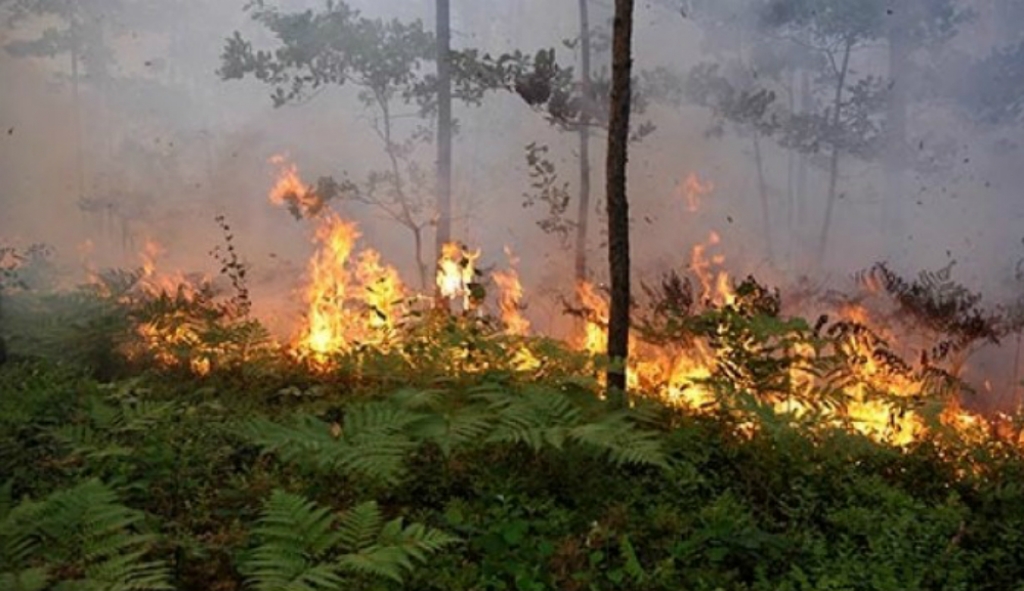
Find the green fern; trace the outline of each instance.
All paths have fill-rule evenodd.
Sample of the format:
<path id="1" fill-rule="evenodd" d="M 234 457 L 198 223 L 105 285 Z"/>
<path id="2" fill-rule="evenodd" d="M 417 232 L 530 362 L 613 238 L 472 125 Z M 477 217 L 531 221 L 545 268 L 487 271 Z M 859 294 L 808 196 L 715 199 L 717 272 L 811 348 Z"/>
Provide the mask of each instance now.
<path id="1" fill-rule="evenodd" d="M 173 589 L 169 583 L 169 570 L 164 562 L 144 560 L 152 537 L 138 532 L 142 514 L 119 503 L 115 492 L 97 480 L 91 480 L 69 489 L 55 492 L 42 502 L 25 501 L 16 506 L 11 501 L 9 484 L 0 495 L 0 548 L 4 549 L 0 563 L 0 581 L 5 589 L 24 590 L 43 589 L 55 578 L 53 590 L 156 591 Z"/>
<path id="2" fill-rule="evenodd" d="M 286 426 L 264 420 L 252 421 L 243 427 L 243 434 L 256 443 L 278 453 L 286 461 L 307 462 L 311 460 L 316 467 L 348 475 L 361 476 L 387 483 L 396 482 L 404 471 L 406 456 L 419 445 L 410 435 L 411 426 L 421 419 L 422 415 L 399 407 L 386 401 L 352 405 L 347 408 L 343 422 L 332 430 L 331 426 L 313 417 L 299 416 L 295 425 Z"/>
<path id="3" fill-rule="evenodd" d="M 492 442 L 525 444 L 533 450 L 538 451 L 547 444 L 559 450 L 563 447 L 570 429 L 579 425 L 582 419 L 582 414 L 579 408 L 564 394 L 555 390 L 538 386 L 526 387 L 522 393 L 507 389 L 497 389 L 476 395 L 482 400 L 486 401 L 491 409 L 497 416 L 497 425 L 490 437 Z"/>
<path id="4" fill-rule="evenodd" d="M 435 553 L 457 540 L 447 534 L 416 524 L 404 527 L 400 518 L 386 523 L 375 501 L 358 505 L 337 519 L 326 509 L 297 495 L 276 490 L 265 506 L 263 514 L 254 533 L 260 541 L 258 546 L 242 560 L 240 568 L 249 585 L 259 591 L 335 591 L 345 587 L 345 574 L 366 574 L 401 582 L 405 574 L 412 570 L 417 562 L 424 562 L 429 554 Z"/>
<path id="5" fill-rule="evenodd" d="M 69 448 L 74 455 L 82 456 L 90 462 L 97 462 L 110 458 L 121 458 L 130 456 L 133 452 L 132 445 L 125 445 L 125 440 L 148 432 L 155 426 L 167 422 L 176 407 L 173 403 L 145 400 L 121 399 L 112 404 L 104 400 L 92 399 L 87 406 L 84 422 L 59 426 L 50 430 L 50 435 L 59 442 Z"/>
<path id="6" fill-rule="evenodd" d="M 454 397 L 442 391 L 405 389 L 394 394 L 389 398 L 403 408 L 422 412 L 422 417 L 411 425 L 409 433 L 415 439 L 432 443 L 438 446 L 446 458 L 457 448 L 478 441 L 485 440 L 493 429 L 497 419 L 496 414 L 480 405 L 470 405 L 460 406 L 452 403 Z"/>
<path id="7" fill-rule="evenodd" d="M 590 423 L 580 425 L 570 430 L 569 438 L 574 441 L 606 453 L 611 461 L 618 465 L 630 464 L 654 466 L 668 468 L 668 461 L 660 435 L 656 431 L 639 429 L 635 422 L 632 411 L 622 411 L 608 414 Z"/>
<path id="8" fill-rule="evenodd" d="M 493 388 L 476 393 L 477 398 L 486 402 L 490 411 L 496 416 L 496 425 L 488 440 L 501 443 L 524 444 L 536 452 L 547 446 L 560 450 L 569 442 L 604 453 L 616 465 L 631 464 L 667 467 L 668 463 L 659 432 L 639 425 L 656 421 L 648 408 L 608 413 L 600 403 L 594 404 L 595 400 L 578 400 L 568 393 L 540 386 L 528 386 L 521 392 L 506 388 Z"/>
<path id="9" fill-rule="evenodd" d="M 416 438 L 436 444 L 445 457 L 449 457 L 458 448 L 470 445 L 476 442 L 487 440 L 494 428 L 496 421 L 495 414 L 486 409 L 471 406 L 463 409 L 444 411 L 435 414 L 427 415 L 415 425 L 411 434 Z"/>
<path id="10" fill-rule="evenodd" d="M 242 565 L 243 571 L 258 591 L 315 591 L 341 588 L 342 579 L 327 561 L 328 552 L 338 543 L 340 535 L 332 530 L 334 519 L 329 510 L 321 508 L 303 498 L 280 491 L 275 491 L 267 503 L 259 525 L 254 532 L 262 541 Z"/>
<path id="11" fill-rule="evenodd" d="M 437 553 L 445 547 L 457 542 L 456 538 L 438 530 L 432 530 L 421 524 L 404 525 L 400 517 L 381 525 L 383 519 L 376 503 L 371 501 L 355 507 L 342 517 L 340 529 L 343 533 L 343 546 L 347 553 L 341 557 L 340 563 L 344 569 L 357 573 L 372 574 L 401 583 L 405 574 L 413 570 L 416 563 L 424 563 L 430 554 Z"/>
<path id="12" fill-rule="evenodd" d="M 32 591 L 44 588 L 48 580 L 45 568 L 29 566 L 32 558 L 39 550 L 40 544 L 39 536 L 35 535 L 33 526 L 42 511 L 42 504 L 27 501 L 15 506 L 12 496 L 13 480 L 0 487 L 0 588 L 15 591 Z"/>

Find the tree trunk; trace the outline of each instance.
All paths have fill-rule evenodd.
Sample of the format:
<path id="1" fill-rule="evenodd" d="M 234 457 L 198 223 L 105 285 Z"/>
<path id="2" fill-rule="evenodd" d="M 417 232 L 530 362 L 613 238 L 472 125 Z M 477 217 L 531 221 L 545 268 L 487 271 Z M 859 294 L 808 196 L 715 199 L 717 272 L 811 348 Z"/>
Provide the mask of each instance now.
<path id="1" fill-rule="evenodd" d="M 580 180 L 575 249 L 575 279 L 577 284 L 587 281 L 587 254 L 586 250 L 589 221 L 589 215 L 591 184 L 590 173 L 590 135 L 589 130 L 590 118 L 586 109 L 591 100 L 591 47 L 588 0 L 579 0 L 580 27 L 581 33 L 581 93 L 583 97 L 584 109 L 581 116 L 579 133 L 580 147 Z"/>
<path id="2" fill-rule="evenodd" d="M 783 246 L 784 252 L 783 256 L 788 266 L 788 270 L 792 271 L 793 267 L 795 250 L 794 236 L 796 225 L 795 221 L 796 207 L 796 173 L 797 163 L 795 150 L 787 150 L 787 181 L 785 223 L 785 242 Z M 789 88 L 788 99 L 788 109 L 790 113 L 796 113 L 796 89 L 795 73 L 790 70 L 788 84 Z"/>
<path id="3" fill-rule="evenodd" d="M 435 261 L 439 259 L 444 245 L 451 240 L 451 221 L 452 215 L 451 192 L 452 162 L 452 110 L 450 56 L 450 11 L 449 0 L 436 0 L 437 56 L 438 89 L 437 188 L 437 224 Z"/>
<path id="4" fill-rule="evenodd" d="M 884 166 L 886 192 L 882 201 L 881 223 L 884 257 L 898 265 L 904 254 L 904 241 L 907 229 L 902 204 L 905 197 L 905 186 L 904 177 L 907 166 L 907 137 L 908 71 L 910 64 L 910 40 L 907 33 L 912 23 L 911 0 L 905 0 L 906 6 L 900 6 L 888 30 L 889 76 L 891 87 L 887 108 L 886 140 Z"/>
<path id="5" fill-rule="evenodd" d="M 389 101 L 383 93 L 377 93 L 376 97 L 382 115 L 383 125 L 383 137 L 385 144 L 385 151 L 390 161 L 393 187 L 401 208 L 394 218 L 408 228 L 413 235 L 414 241 L 416 262 L 419 274 L 421 289 L 428 290 L 428 280 L 427 265 L 423 258 L 422 237 L 421 227 L 417 222 L 411 209 L 408 197 L 405 191 L 397 152 L 397 148 L 392 139 L 392 118 Z M 439 260 L 440 248 L 435 261 Z"/>
<path id="6" fill-rule="evenodd" d="M 80 50 L 78 20 L 73 8 L 69 15 L 69 29 L 71 42 L 70 55 L 73 98 L 74 107 L 73 120 L 76 147 L 75 148 L 76 190 L 79 203 L 83 202 L 85 198 L 84 152 L 80 92 Z"/>
<path id="7" fill-rule="evenodd" d="M 770 207 L 767 183 L 760 140 L 760 134 L 755 128 L 752 132 L 755 160 L 758 176 L 758 186 L 762 210 L 763 224 L 763 229 L 767 258 L 770 265 L 774 266 L 774 260 L 773 243 L 771 233 L 772 228 L 770 214 Z"/>
<path id="8" fill-rule="evenodd" d="M 808 155 L 802 152 L 797 155 L 796 204 L 796 227 L 794 243 L 794 251 L 798 253 L 800 270 L 806 270 L 807 266 L 811 259 L 805 253 L 806 229 L 809 225 L 808 204 Z M 805 69 L 800 71 L 800 113 L 807 113 L 813 106 L 810 82 L 810 73 Z"/>
<path id="9" fill-rule="evenodd" d="M 816 267 L 820 268 L 825 260 L 831 223 L 837 192 L 840 153 L 840 147 L 837 138 L 833 138 L 832 152 L 830 161 L 829 182 L 826 211 L 816 255 L 817 261 Z M 832 131 L 837 130 L 841 121 L 841 111 L 843 92 L 848 71 L 853 44 L 848 41 L 845 46 L 842 64 L 838 73 L 835 97 L 832 109 Z"/>
<path id="10" fill-rule="evenodd" d="M 426 292 L 429 278 L 427 265 L 423 258 L 423 251 L 422 228 L 412 224 L 411 229 L 414 239 L 414 248 L 419 278 L 422 289 Z"/>
<path id="11" fill-rule="evenodd" d="M 631 48 L 634 0 L 615 0 L 615 13 L 613 29 L 611 102 L 607 159 L 606 165 L 608 230 L 611 291 L 607 352 L 613 362 L 607 373 L 608 399 L 615 406 L 626 406 L 626 364 L 628 356 L 628 339 L 630 327 L 630 268 L 628 203 L 626 189 L 626 175 L 630 118 L 632 53 Z"/>

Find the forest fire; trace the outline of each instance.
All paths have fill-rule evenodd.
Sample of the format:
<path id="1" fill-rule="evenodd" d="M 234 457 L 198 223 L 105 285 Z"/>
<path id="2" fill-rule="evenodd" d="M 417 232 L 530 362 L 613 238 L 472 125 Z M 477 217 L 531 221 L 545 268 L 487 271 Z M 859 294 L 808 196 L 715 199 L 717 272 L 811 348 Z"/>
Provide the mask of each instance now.
<path id="1" fill-rule="evenodd" d="M 289 164 L 281 157 L 275 157 L 270 161 L 280 167 L 280 173 L 269 197 L 273 204 L 291 206 L 314 225 L 312 240 L 316 248 L 308 263 L 308 282 L 304 295 L 307 306 L 305 324 L 291 345 L 296 356 L 317 367 L 328 368 L 331 356 L 349 351 L 353 346 L 367 344 L 385 348 L 395 328 L 401 302 L 404 297 L 404 288 L 395 268 L 381 264 L 379 252 L 367 248 L 354 257 L 360 234 L 356 224 L 345 220 L 319 200 L 299 178 L 296 165 Z"/>
<path id="2" fill-rule="evenodd" d="M 307 323 L 296 343 L 296 350 L 301 356 L 310 355 L 315 362 L 324 363 L 328 354 L 347 350 L 350 344 L 351 329 L 358 324 L 358 318 L 348 307 L 347 302 L 353 290 L 349 260 L 359 235 L 354 224 L 343 221 L 332 212 L 319 219 L 314 238 L 317 249 L 309 263 L 309 285 L 305 295 L 307 303 Z"/>
<path id="3" fill-rule="evenodd" d="M 935 372 L 912 369 L 887 353 L 902 345 L 898 333 L 860 300 L 851 300 L 830 309 L 838 320 L 835 336 L 823 346 L 809 336 L 772 345 L 772 336 L 757 335 L 756 321 L 745 315 L 748 301 L 725 269 L 725 256 L 720 253 L 721 235 L 711 231 L 707 240 L 692 247 L 688 268 L 694 279 L 690 318 L 704 327 L 681 339 L 653 342 L 638 332 L 630 335 L 629 388 L 702 413 L 720 410 L 721 399 L 715 384 L 725 375 L 734 388 L 757 393 L 779 413 L 799 418 L 811 416 L 822 425 L 844 426 L 876 440 L 899 446 L 910 444 L 930 429 L 917 404 L 938 383 Z M 408 292 L 395 268 L 383 263 L 377 250 L 357 247 L 361 235 L 355 222 L 344 220 L 301 181 L 295 166 L 275 158 L 281 171 L 270 193 L 271 202 L 292 208 L 312 225 L 313 252 L 307 264 L 304 321 L 289 345 L 292 356 L 316 370 L 331 370 L 335 358 L 367 345 L 383 351 L 401 344 L 403 323 L 411 310 L 411 302 L 434 299 Z M 516 270 L 519 260 L 506 248 L 509 268 L 489 273 L 496 290 L 493 312 L 508 340 L 506 345 L 511 366 L 522 372 L 534 371 L 543 364 L 530 344 L 531 324 L 523 312 L 526 295 Z M 436 284 L 439 296 L 473 318 L 486 316 L 477 262 L 483 254 L 458 242 L 446 243 L 437 262 Z M 216 362 L 217 351 L 201 350 L 202 339 L 188 322 L 156 323 L 141 323 L 137 330 L 156 362 L 169 366 L 182 361 L 169 351 L 192 349 L 188 363 L 194 373 L 204 376 Z M 609 305 L 594 283 L 582 282 L 575 287 L 584 318 L 571 340 L 576 349 L 598 357 L 605 352 Z M 163 250 L 154 242 L 147 242 L 143 251 L 142 289 L 151 296 L 172 294 L 187 301 L 206 296 L 183 276 L 166 276 L 156 272 L 156 260 Z M 942 425 L 970 437 L 978 437 L 988 422 L 960 407 L 953 397 L 938 417 Z M 784 363 L 786 384 L 766 385 L 742 366 L 741 358 Z M 868 295 L 878 295 L 884 288 L 871 276 L 863 284 Z M 709 192 L 711 185 L 692 177 L 691 189 Z M 451 352 L 457 358 L 466 359 L 466 352 Z"/>
<path id="4" fill-rule="evenodd" d="M 473 295 L 472 286 L 475 281 L 475 264 L 481 255 L 481 251 L 470 251 L 465 246 L 455 242 L 451 242 L 444 245 L 437 266 L 436 283 L 440 296 L 451 301 L 461 301 L 462 309 L 468 311 L 473 307 Z"/>
<path id="5" fill-rule="evenodd" d="M 127 353 L 130 358 L 140 358 L 147 356 L 159 365 L 170 368 L 184 366 L 197 375 L 205 375 L 210 372 L 214 360 L 220 353 L 217 347 L 203 346 L 202 328 L 188 312 L 189 308 L 212 296 L 208 278 L 200 276 L 189 277 L 179 272 L 168 274 L 158 270 L 158 260 L 166 253 L 166 249 L 153 239 L 146 239 L 140 256 L 141 267 L 133 291 L 122 293 L 119 297 L 121 305 L 138 308 L 139 302 L 155 302 L 159 309 L 159 304 L 174 302 L 174 312 L 165 314 L 148 314 L 145 305 L 135 312 L 137 318 L 136 331 L 137 343 L 129 343 Z M 99 277 L 93 276 L 90 281 L 102 289 L 104 285 Z"/>
<path id="6" fill-rule="evenodd" d="M 406 588 L 657 591 L 842 589 L 1024 591 L 1024 166 L 1024 0 L 578 0 L 574 2 L 303 0 L 190 1 L 0 0 L 0 582 L 0 590 L 279 591 Z"/>
<path id="7" fill-rule="evenodd" d="M 511 267 L 505 271 L 497 271 L 493 273 L 493 279 L 500 291 L 498 302 L 502 321 L 508 334 L 519 336 L 527 336 L 530 331 L 530 321 L 523 315 L 522 304 L 524 293 L 516 267 L 520 260 L 512 254 L 511 250 L 507 246 L 505 250 Z"/>

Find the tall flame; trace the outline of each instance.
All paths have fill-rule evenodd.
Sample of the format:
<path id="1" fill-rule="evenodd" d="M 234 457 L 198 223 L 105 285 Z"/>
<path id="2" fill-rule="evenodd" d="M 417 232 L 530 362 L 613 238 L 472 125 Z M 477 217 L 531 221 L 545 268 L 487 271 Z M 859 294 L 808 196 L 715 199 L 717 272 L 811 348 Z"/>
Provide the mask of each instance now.
<path id="1" fill-rule="evenodd" d="M 720 235 L 712 230 L 706 243 L 695 245 L 692 250 L 690 268 L 698 279 L 701 285 L 701 300 L 706 301 L 718 306 L 725 305 L 732 305 L 735 301 L 735 294 L 730 283 L 729 275 L 723 268 L 725 261 L 725 256 L 721 254 L 714 254 L 709 259 L 707 252 L 721 242 Z"/>
<path id="2" fill-rule="evenodd" d="M 498 271 L 493 274 L 493 278 L 500 291 L 498 302 L 502 320 L 508 334 L 522 336 L 529 334 L 530 328 L 530 322 L 522 313 L 522 302 L 524 293 L 516 267 L 519 261 L 513 254 L 510 248 L 506 246 L 505 253 L 509 260 L 510 268 L 505 271 Z"/>
<path id="3" fill-rule="evenodd" d="M 590 354 L 603 354 L 607 349 L 607 330 L 609 318 L 609 304 L 597 291 L 592 283 L 584 281 L 577 284 L 576 289 L 578 300 L 587 312 L 586 321 L 584 327 L 584 332 L 578 346 Z"/>
<path id="4" fill-rule="evenodd" d="M 308 264 L 308 284 L 305 291 L 307 310 L 306 323 L 293 343 L 293 349 L 299 356 L 312 362 L 314 366 L 327 367 L 332 355 L 349 351 L 355 343 L 385 344 L 395 328 L 404 289 L 395 269 L 381 263 L 380 254 L 370 248 L 354 256 L 360 234 L 355 223 L 343 220 L 339 215 L 313 197 L 299 177 L 295 166 L 275 157 L 272 161 L 280 167 L 279 176 L 270 194 L 272 203 L 301 207 L 315 226 L 312 240 L 316 248 Z"/>
<path id="5" fill-rule="evenodd" d="M 470 310 L 473 304 L 471 287 L 475 280 L 475 263 L 481 255 L 481 250 L 471 251 L 464 246 L 456 242 L 450 242 L 443 245 L 437 268 L 436 283 L 441 296 L 451 301 L 461 297 L 463 310 Z"/>
<path id="6" fill-rule="evenodd" d="M 309 353 L 317 363 L 324 363 L 330 354 L 348 350 L 350 343 L 345 332 L 359 320 L 345 306 L 351 290 L 348 263 L 359 234 L 355 224 L 344 221 L 332 211 L 319 218 L 314 238 L 317 250 L 309 262 L 309 283 L 306 293 L 308 317 L 306 325 L 296 347 L 302 353 Z"/>
<path id="7" fill-rule="evenodd" d="M 356 278 L 363 290 L 363 299 L 367 307 L 366 326 L 386 340 L 395 330 L 400 311 L 401 302 L 404 297 L 404 287 L 395 268 L 380 263 L 380 255 L 376 250 L 368 249 L 361 252 L 356 272 Z"/>

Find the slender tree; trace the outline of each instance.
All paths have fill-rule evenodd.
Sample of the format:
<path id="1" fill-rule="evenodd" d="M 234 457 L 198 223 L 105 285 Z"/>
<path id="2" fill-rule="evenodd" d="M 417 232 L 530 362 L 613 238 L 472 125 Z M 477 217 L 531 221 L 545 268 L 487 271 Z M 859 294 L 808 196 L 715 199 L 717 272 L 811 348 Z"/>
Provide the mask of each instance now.
<path id="1" fill-rule="evenodd" d="M 901 244 L 906 232 L 903 208 L 899 206 L 905 190 L 904 172 L 907 167 L 907 122 L 909 95 L 908 73 L 912 48 L 908 33 L 913 23 L 911 5 L 916 4 L 916 0 L 904 0 L 904 6 L 896 8 L 890 18 L 886 32 L 888 46 L 890 91 L 887 103 L 886 124 L 886 141 L 884 167 L 886 193 L 882 207 L 882 220 L 883 238 L 886 242 L 886 252 L 893 261 L 900 264 L 902 256 Z"/>
<path id="2" fill-rule="evenodd" d="M 444 245 L 451 240 L 451 221 L 452 215 L 451 192 L 452 166 L 452 109 L 450 27 L 450 9 L 449 0 L 436 0 L 437 93 L 438 108 L 437 169 L 437 223 L 435 260 L 439 260 Z"/>
<path id="3" fill-rule="evenodd" d="M 608 235 L 611 290 L 607 351 L 612 361 L 607 374 L 608 398 L 615 406 L 626 406 L 626 364 L 628 357 L 630 321 L 630 258 L 628 202 L 626 188 L 630 117 L 632 54 L 631 50 L 634 6 L 634 0 L 616 0 L 613 30 L 611 104 L 606 168 Z"/>
<path id="4" fill-rule="evenodd" d="M 951 39 L 957 32 L 961 24 L 974 17 L 972 11 L 953 0 L 902 0 L 890 2 L 885 25 L 885 34 L 888 53 L 888 79 L 889 89 L 886 106 L 885 142 L 883 163 L 886 192 L 882 204 L 882 226 L 888 260 L 898 263 L 904 254 L 907 222 L 906 201 L 906 172 L 914 166 L 914 159 L 908 138 L 912 102 L 916 97 L 920 101 L 934 100 L 936 96 L 921 96 L 921 90 L 915 91 L 922 67 L 920 63 L 915 63 L 914 54 L 918 49 L 937 46 Z"/>
<path id="5" fill-rule="evenodd" d="M 366 18 L 343 2 L 330 2 L 322 12 L 281 13 L 258 0 L 249 6 L 253 17 L 278 38 L 279 46 L 273 51 L 257 50 L 237 32 L 227 40 L 219 73 L 224 80 L 240 79 L 250 75 L 274 87 L 272 98 L 275 106 L 308 99 L 325 86 L 351 84 L 359 87 L 358 99 L 376 112 L 373 128 L 382 141 L 389 165 L 387 170 L 371 172 L 363 186 L 350 182 L 322 182 L 324 195 L 345 197 L 375 207 L 408 230 L 412 238 L 422 288 L 428 288 L 430 267 L 423 234 L 430 221 L 449 219 L 444 213 L 439 192 L 435 209 L 431 212 L 415 190 L 421 183 L 409 182 L 419 174 L 412 157 L 416 142 L 426 134 L 414 133 L 405 141 L 400 140 L 395 125 L 396 105 L 418 105 L 424 118 L 440 105 L 436 79 L 419 75 L 423 63 L 435 58 L 439 44 L 436 37 L 427 32 L 420 21 L 408 23 Z M 450 122 L 451 96 L 449 92 L 447 104 Z M 449 123 L 447 154 L 451 152 Z M 443 129 L 438 132 L 439 141 L 444 135 Z M 446 167 L 450 172 L 450 155 Z M 443 158 L 437 163 L 440 171 Z"/>
<path id="6" fill-rule="evenodd" d="M 855 54 L 884 36 L 887 0 L 768 0 L 760 10 L 763 24 L 818 54 L 823 68 L 815 86 L 818 91 L 815 98 L 822 101 L 824 109 L 800 114 L 791 114 L 783 127 L 781 141 L 785 147 L 812 154 L 827 152 L 828 185 L 824 218 L 815 251 L 816 267 L 824 262 L 829 241 L 836 203 L 839 198 L 840 166 L 844 157 L 852 155 L 866 160 L 876 156 L 881 134 L 879 115 L 884 109 L 886 82 L 881 76 L 861 76 L 853 66 Z"/>
<path id="7" fill-rule="evenodd" d="M 579 283 L 587 280 L 587 258 L 586 247 L 588 231 L 591 186 L 590 169 L 590 121 L 587 109 L 582 109 L 579 133 L 580 151 L 580 180 L 576 232 L 575 255 L 575 280 Z M 582 95 L 585 101 L 591 100 L 592 93 L 591 74 L 591 38 L 588 0 L 579 0 L 581 67 L 580 83 Z"/>
<path id="8" fill-rule="evenodd" d="M 79 200 L 84 202 L 86 190 L 85 157 L 81 97 L 81 84 L 86 77 L 95 84 L 101 84 L 109 78 L 114 55 L 105 42 L 106 33 L 104 29 L 105 14 L 122 12 L 125 4 L 119 0 L 106 2 L 102 0 L 9 0 L 1 6 L 7 24 L 15 26 L 30 19 L 35 24 L 41 22 L 49 24 L 36 39 L 16 40 L 5 44 L 5 49 L 14 56 L 55 58 L 65 54 L 69 65 L 71 90 L 74 106 L 76 189 Z"/>

